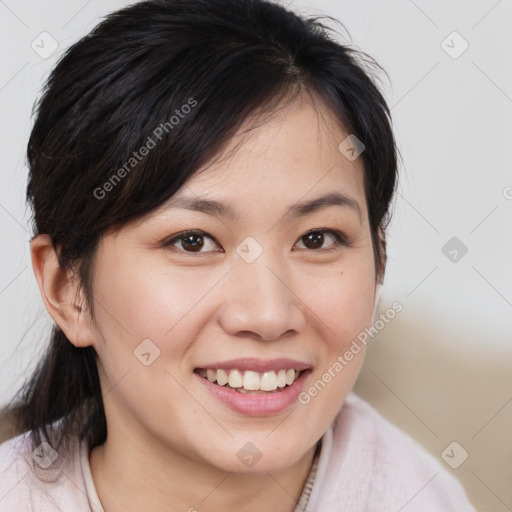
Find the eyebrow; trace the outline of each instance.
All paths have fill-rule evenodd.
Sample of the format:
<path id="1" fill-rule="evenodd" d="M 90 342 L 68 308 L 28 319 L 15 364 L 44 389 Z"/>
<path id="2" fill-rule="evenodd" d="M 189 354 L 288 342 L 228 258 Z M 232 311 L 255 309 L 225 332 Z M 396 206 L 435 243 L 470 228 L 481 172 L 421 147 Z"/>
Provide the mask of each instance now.
<path id="1" fill-rule="evenodd" d="M 355 199 L 342 193 L 337 192 L 327 194 L 311 200 L 296 203 L 290 206 L 285 216 L 294 217 L 301 217 L 331 206 L 339 206 L 353 210 L 361 217 L 361 208 Z M 181 208 L 199 212 L 229 219 L 238 219 L 238 216 L 230 205 L 213 200 L 191 197 L 178 197 L 170 200 L 167 204 L 167 208 Z"/>

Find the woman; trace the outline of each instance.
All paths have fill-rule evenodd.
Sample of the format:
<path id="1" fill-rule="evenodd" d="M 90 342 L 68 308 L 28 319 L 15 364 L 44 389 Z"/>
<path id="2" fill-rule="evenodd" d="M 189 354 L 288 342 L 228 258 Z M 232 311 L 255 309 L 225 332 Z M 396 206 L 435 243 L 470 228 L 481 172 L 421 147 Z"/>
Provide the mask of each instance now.
<path id="1" fill-rule="evenodd" d="M 414 442 L 351 393 L 365 356 L 361 335 L 372 323 L 385 267 L 385 230 L 396 181 L 397 155 L 387 106 L 370 75 L 372 60 L 334 41 L 319 20 L 305 20 L 277 5 L 261 0 L 152 0 L 114 13 L 64 54 L 47 82 L 28 145 L 29 177 L 28 198 L 34 213 L 33 267 L 43 301 L 55 324 L 47 353 L 21 394 L 16 409 L 21 435 L 0 446 L 1 510 L 152 511 L 334 511 L 473 510 L 458 482 Z"/>

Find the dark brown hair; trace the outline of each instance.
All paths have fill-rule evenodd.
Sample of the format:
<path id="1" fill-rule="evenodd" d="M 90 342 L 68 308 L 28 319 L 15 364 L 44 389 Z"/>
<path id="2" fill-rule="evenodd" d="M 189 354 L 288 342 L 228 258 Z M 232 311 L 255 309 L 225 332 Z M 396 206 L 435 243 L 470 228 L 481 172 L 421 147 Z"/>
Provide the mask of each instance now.
<path id="1" fill-rule="evenodd" d="M 329 106 L 349 133 L 354 134 L 364 143 L 365 190 L 378 280 L 383 278 L 385 263 L 385 232 L 397 176 L 397 155 L 388 106 L 375 83 L 373 71 L 382 69 L 367 55 L 337 41 L 324 19 L 300 17 L 275 3 L 263 0 L 149 0 L 112 13 L 93 30 L 64 53 L 45 84 L 28 145 L 29 179 L 27 197 L 33 212 L 33 235 L 48 234 L 59 256 L 60 266 L 77 273 L 84 292 L 86 309 L 92 312 L 94 302 L 90 285 L 91 269 L 99 239 L 106 233 L 151 212 L 168 200 L 202 165 L 218 154 L 245 120 L 257 112 L 271 113 L 286 100 L 306 90 Z M 35 447 L 45 440 L 57 447 L 74 433 L 94 447 L 105 442 L 107 429 L 94 347 L 76 348 L 55 324 L 46 353 L 14 402 L 19 431 L 30 431 Z M 51 425 L 60 419 L 58 431 Z"/>

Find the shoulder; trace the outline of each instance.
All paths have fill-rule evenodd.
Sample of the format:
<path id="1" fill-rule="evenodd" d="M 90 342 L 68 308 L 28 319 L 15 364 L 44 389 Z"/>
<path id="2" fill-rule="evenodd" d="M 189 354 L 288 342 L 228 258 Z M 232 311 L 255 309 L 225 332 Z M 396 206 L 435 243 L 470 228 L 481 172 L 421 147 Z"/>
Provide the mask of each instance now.
<path id="1" fill-rule="evenodd" d="M 5 512 L 33 511 L 44 512 L 53 512 L 65 510 L 83 511 L 90 510 L 82 492 L 84 486 L 79 457 L 79 445 L 77 440 L 72 440 L 60 454 L 49 444 L 45 442 L 34 448 L 30 436 L 30 432 L 26 432 L 0 445 L 0 511 Z"/>
<path id="2" fill-rule="evenodd" d="M 438 460 L 429 453 L 417 442 L 384 418 L 366 402 L 351 392 L 330 428 L 330 447 L 326 475 L 326 479 L 331 487 L 330 492 L 336 494 L 339 489 L 353 501 L 353 510 L 364 510 L 370 512 L 381 512 L 394 511 L 406 506 L 408 511 L 423 512 L 454 512 L 475 512 L 460 483 Z"/>

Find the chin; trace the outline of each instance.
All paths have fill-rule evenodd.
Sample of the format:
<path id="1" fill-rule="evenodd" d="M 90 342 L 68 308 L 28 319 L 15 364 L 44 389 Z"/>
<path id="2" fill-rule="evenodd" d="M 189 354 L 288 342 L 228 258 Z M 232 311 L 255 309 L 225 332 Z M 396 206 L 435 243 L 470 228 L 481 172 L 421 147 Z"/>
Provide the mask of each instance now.
<path id="1" fill-rule="evenodd" d="M 297 445 L 283 448 L 282 443 L 277 443 L 277 447 L 272 443 L 258 442 L 256 439 L 255 442 L 247 441 L 236 443 L 236 447 L 232 449 L 227 448 L 227 452 L 223 453 L 220 459 L 211 462 L 216 466 L 224 471 L 242 474 L 257 474 L 278 473 L 288 469 L 299 461 L 304 455 L 306 451 L 298 453 Z"/>

